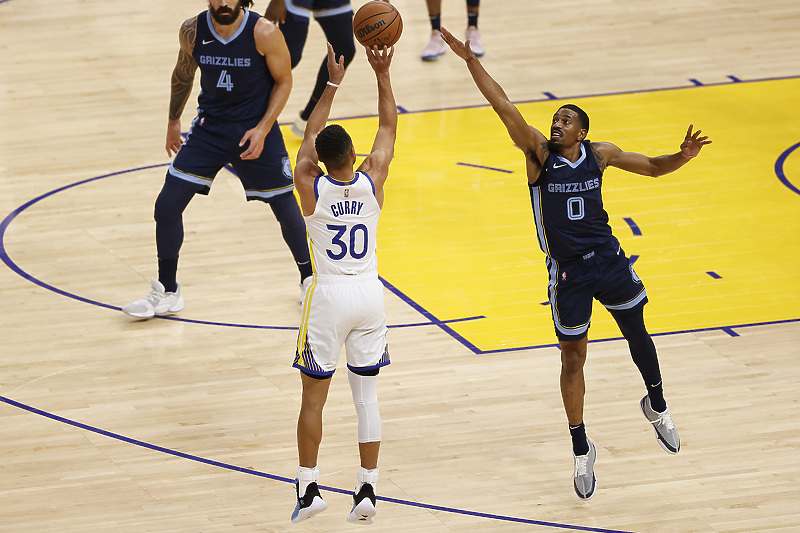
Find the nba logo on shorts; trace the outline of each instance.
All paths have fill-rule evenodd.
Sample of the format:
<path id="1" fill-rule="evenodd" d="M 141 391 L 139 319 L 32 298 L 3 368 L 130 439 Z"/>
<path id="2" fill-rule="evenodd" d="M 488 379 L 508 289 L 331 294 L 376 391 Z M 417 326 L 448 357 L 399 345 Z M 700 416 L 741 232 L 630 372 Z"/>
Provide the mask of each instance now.
<path id="1" fill-rule="evenodd" d="M 347 198 L 349 197 L 349 188 L 345 188 L 344 191 L 344 197 Z"/>
<path id="2" fill-rule="evenodd" d="M 563 272 L 562 275 L 562 280 L 565 281 L 566 281 L 567 277 L 567 273 L 565 272 Z"/>

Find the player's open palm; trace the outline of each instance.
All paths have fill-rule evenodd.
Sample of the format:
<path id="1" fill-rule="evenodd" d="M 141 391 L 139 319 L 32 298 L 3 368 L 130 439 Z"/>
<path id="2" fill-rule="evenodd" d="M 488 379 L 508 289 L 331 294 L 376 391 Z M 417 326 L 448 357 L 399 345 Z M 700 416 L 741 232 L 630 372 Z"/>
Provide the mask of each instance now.
<path id="1" fill-rule="evenodd" d="M 703 146 L 712 143 L 712 141 L 708 140 L 708 136 L 700 136 L 703 130 L 698 130 L 693 133 L 693 125 L 690 125 L 688 129 L 684 140 L 680 147 L 684 157 L 693 158 L 697 156 Z"/>
<path id="2" fill-rule="evenodd" d="M 465 60 L 476 57 L 469 47 L 468 45 L 469 41 L 465 44 L 451 34 L 448 30 L 441 26 L 441 34 L 444 41 L 453 51 L 456 55 Z"/>
<path id="3" fill-rule="evenodd" d="M 367 58 L 371 66 L 377 75 L 378 74 L 388 72 L 389 70 L 394 52 L 394 47 L 387 47 L 385 45 L 381 48 L 376 45 L 371 48 L 366 49 Z"/>
<path id="4" fill-rule="evenodd" d="M 329 81 L 336 85 L 340 84 L 344 76 L 345 71 L 344 56 L 340 56 L 337 61 L 333 48 L 329 41 L 327 44 L 327 65 L 329 76 Z"/>

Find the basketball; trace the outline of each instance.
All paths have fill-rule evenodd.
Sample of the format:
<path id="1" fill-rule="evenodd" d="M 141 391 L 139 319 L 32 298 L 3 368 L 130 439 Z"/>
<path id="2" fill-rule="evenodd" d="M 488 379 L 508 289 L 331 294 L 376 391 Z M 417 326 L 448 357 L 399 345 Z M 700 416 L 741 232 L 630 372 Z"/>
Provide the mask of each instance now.
<path id="1" fill-rule="evenodd" d="M 401 36 L 403 25 L 400 14 L 394 6 L 382 1 L 374 0 L 368 2 L 358 9 L 353 19 L 353 28 L 356 39 L 364 46 L 371 48 L 375 45 L 380 46 L 393 46 Z"/>

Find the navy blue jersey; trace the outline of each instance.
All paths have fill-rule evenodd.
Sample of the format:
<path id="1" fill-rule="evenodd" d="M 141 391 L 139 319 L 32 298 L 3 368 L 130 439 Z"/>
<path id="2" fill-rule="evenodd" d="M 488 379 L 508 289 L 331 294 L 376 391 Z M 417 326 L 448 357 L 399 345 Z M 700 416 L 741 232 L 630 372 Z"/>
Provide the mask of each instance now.
<path id="1" fill-rule="evenodd" d="M 596 248 L 609 242 L 613 237 L 601 196 L 602 173 L 590 148 L 590 141 L 584 140 L 580 147 L 581 154 L 577 162 L 573 163 L 551 152 L 544 164 L 537 183 L 529 186 L 540 247 L 547 256 L 559 261 L 568 261 L 580 258 Z"/>
<path id="2" fill-rule="evenodd" d="M 222 38 L 214 31 L 209 10 L 205 11 L 197 16 L 197 32 L 194 45 L 193 56 L 201 72 L 201 92 L 198 97 L 199 115 L 229 121 L 245 121 L 262 118 L 267 109 L 270 95 L 274 84 L 274 80 L 267 66 L 266 58 L 257 51 L 253 30 L 260 15 L 245 9 L 245 18 L 236 33 L 226 40 Z"/>

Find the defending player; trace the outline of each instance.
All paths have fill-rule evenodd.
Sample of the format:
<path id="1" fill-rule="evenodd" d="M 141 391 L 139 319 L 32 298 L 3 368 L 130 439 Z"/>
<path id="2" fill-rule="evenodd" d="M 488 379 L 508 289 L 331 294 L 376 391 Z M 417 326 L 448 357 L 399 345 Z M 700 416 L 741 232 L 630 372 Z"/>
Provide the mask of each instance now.
<path id="1" fill-rule="evenodd" d="M 384 197 L 384 186 L 394 151 L 397 126 L 397 111 L 390 81 L 389 69 L 395 49 L 367 50 L 367 58 L 377 77 L 379 125 L 371 151 L 354 173 L 356 154 L 350 137 L 342 127 L 335 124 L 325 127 L 336 90 L 344 75 L 344 57 L 336 60 L 332 46 L 328 43 L 329 82 L 309 119 L 298 155 L 295 172 L 302 211 L 305 217 L 314 265 L 314 277 L 307 293 L 294 364 L 301 372 L 302 400 L 297 429 L 299 464 L 296 483 L 297 504 L 291 518 L 293 523 L 305 520 L 328 508 L 319 493 L 317 459 L 322 436 L 322 412 L 342 346 L 346 351 L 349 383 L 357 413 L 360 460 L 353 506 L 347 521 L 359 523 L 373 523 L 375 514 L 375 489 L 378 478 L 378 459 L 381 437 L 381 422 L 377 401 L 377 378 L 380 367 L 389 365 L 383 287 L 377 275 L 376 232 Z M 327 173 L 320 168 L 319 161 L 324 163 Z"/>
<path id="2" fill-rule="evenodd" d="M 512 140 L 525 154 L 529 188 L 540 247 L 545 254 L 549 277 L 548 293 L 562 360 L 560 382 L 562 397 L 571 433 L 575 459 L 574 488 L 579 498 L 588 499 L 594 495 L 596 487 L 594 471 L 596 448 L 586 437 L 583 416 L 585 386 L 583 370 L 586 357 L 593 297 L 609 310 L 629 345 L 631 355 L 643 378 L 648 392 L 640 401 L 641 410 L 654 427 L 658 443 L 670 454 L 680 450 L 679 437 L 664 399 L 659 365 L 655 346 L 645 327 L 643 309 L 647 299 L 644 287 L 611 231 L 601 197 L 602 175 L 608 165 L 634 173 L 654 177 L 673 172 L 698 155 L 702 147 L 712 142 L 690 126 L 678 153 L 653 157 L 623 151 L 611 143 L 587 141 L 589 118 L 583 110 L 571 104 L 561 106 L 553 116 L 549 140 L 538 130 L 528 125 L 497 82 L 488 74 L 469 47 L 442 28 L 443 38 L 454 52 L 465 61 L 476 85 L 502 120 Z"/>
<path id="3" fill-rule="evenodd" d="M 181 311 L 184 305 L 177 277 L 178 259 L 184 236 L 182 214 L 196 193 L 207 195 L 217 173 L 228 163 L 233 166 L 244 188 L 247 200 L 260 200 L 270 205 L 300 271 L 301 294 L 310 281 L 312 270 L 303 220 L 293 192 L 294 187 L 290 161 L 276 120 L 288 100 L 292 85 L 290 56 L 282 35 L 275 25 L 246 8 L 252 6 L 252 0 L 208 0 L 208 10 L 184 22 L 179 33 L 180 49 L 172 77 L 166 147 L 168 155 L 176 154 L 167 172 L 165 182 L 155 203 L 156 239 L 158 262 L 158 280 L 152 278 L 150 295 L 123 307 L 124 312 L 135 317 L 144 318 Z M 186 140 L 182 142 L 180 117 L 192 91 L 194 78 L 198 65 L 201 73 L 201 92 L 198 98 L 198 112 Z"/>

